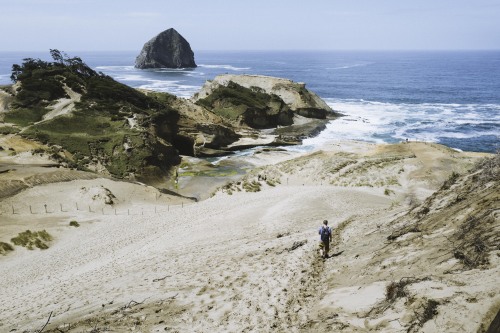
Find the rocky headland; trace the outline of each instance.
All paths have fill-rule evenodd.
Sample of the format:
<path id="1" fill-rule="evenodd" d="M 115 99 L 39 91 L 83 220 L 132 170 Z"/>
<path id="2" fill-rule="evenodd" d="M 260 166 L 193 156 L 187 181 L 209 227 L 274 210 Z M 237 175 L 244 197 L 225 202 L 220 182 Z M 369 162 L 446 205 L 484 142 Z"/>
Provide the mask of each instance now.
<path id="1" fill-rule="evenodd" d="M 194 54 L 188 41 L 183 37 L 174 29 L 171 28 L 160 33 L 144 44 L 144 45 L 140 53 L 136 58 L 135 67 L 142 69 L 153 68 L 193 68 L 197 67 L 194 58 Z"/>
<path id="2" fill-rule="evenodd" d="M 288 79 L 258 75 L 239 75 L 225 74 L 216 76 L 212 81 L 207 81 L 200 91 L 193 96 L 193 100 L 196 101 L 207 99 L 223 87 L 229 87 L 235 84 L 255 92 L 265 93 L 271 96 L 277 96 L 287 107 L 291 111 L 295 114 L 311 118 L 324 119 L 333 111 L 321 98 L 314 93 L 306 89 L 305 83 L 294 82 Z"/>
<path id="3" fill-rule="evenodd" d="M 36 59 L 28 59 L 24 64 L 15 66 L 14 79 L 16 84 L 2 90 L 0 104 L 2 108 L 0 129 L 12 142 L 16 138 L 32 141 L 37 153 L 44 153 L 63 166 L 86 170 L 123 179 L 139 180 L 151 184 L 159 184 L 172 176 L 183 155 L 197 157 L 226 155 L 241 148 L 263 145 L 298 144 L 304 138 L 318 133 L 329 120 L 337 116 L 325 103 L 301 84 L 279 78 L 248 76 L 222 76 L 205 85 L 201 93 L 191 100 L 184 99 L 165 93 L 135 90 L 89 68 L 81 59 L 65 57 L 57 50 L 53 50 L 54 62 L 46 62 Z M 4 149 L 14 149 L 4 140 Z M 14 153 L 24 152 L 17 147 Z"/>

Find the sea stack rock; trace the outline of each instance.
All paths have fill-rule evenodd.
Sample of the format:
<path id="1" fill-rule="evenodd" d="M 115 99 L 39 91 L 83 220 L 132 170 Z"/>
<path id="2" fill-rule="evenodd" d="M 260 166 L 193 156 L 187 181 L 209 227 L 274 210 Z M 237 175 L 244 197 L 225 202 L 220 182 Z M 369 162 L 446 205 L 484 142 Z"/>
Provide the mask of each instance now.
<path id="1" fill-rule="evenodd" d="M 140 69 L 153 68 L 193 68 L 197 66 L 194 60 L 194 54 L 188 42 L 174 29 L 171 28 L 162 32 L 144 44 L 141 53 L 136 57 L 135 67 Z"/>

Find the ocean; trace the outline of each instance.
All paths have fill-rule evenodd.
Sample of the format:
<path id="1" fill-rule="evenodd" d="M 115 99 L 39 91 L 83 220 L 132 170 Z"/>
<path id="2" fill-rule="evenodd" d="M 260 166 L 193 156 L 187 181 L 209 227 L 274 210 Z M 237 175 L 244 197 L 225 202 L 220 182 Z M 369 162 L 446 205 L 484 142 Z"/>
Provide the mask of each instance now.
<path id="1" fill-rule="evenodd" d="M 332 141 L 345 140 L 359 140 L 378 143 L 395 143 L 406 139 L 440 143 L 455 149 L 470 151 L 495 153 L 500 149 L 500 51 L 418 51 L 371 52 L 351 51 L 233 51 L 195 51 L 195 60 L 198 65 L 195 69 L 167 69 L 139 70 L 134 68 L 134 62 L 139 50 L 134 52 L 68 52 L 70 56 L 79 56 L 91 67 L 108 75 L 129 86 L 167 92 L 187 98 L 197 92 L 204 82 L 224 73 L 237 74 L 259 74 L 287 78 L 297 82 L 305 82 L 307 88 L 320 96 L 334 109 L 344 114 L 342 118 L 331 122 L 320 135 L 303 143 L 305 148 Z M 0 57 L 0 84 L 8 84 L 12 63 L 21 63 L 23 58 L 29 57 L 50 60 L 49 53 L 25 52 L 1 52 Z"/>

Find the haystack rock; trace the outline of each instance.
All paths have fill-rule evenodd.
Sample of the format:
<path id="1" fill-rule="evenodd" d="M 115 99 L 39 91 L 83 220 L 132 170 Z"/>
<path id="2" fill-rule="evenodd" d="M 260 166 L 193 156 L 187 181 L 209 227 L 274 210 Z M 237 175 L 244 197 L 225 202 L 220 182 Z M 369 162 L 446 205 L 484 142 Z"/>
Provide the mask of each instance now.
<path id="1" fill-rule="evenodd" d="M 175 29 L 171 28 L 162 32 L 144 44 L 142 51 L 136 58 L 135 67 L 140 69 L 153 68 L 193 68 L 197 66 L 194 60 L 194 54 L 188 42 Z"/>

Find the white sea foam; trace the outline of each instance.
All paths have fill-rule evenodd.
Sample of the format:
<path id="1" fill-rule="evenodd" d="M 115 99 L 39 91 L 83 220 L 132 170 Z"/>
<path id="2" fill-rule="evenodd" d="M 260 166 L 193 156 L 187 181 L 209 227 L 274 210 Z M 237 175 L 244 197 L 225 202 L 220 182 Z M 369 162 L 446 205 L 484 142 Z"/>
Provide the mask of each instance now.
<path id="1" fill-rule="evenodd" d="M 139 88 L 163 92 L 171 93 L 179 97 L 188 98 L 190 97 L 199 90 L 198 86 L 180 84 L 179 81 L 152 80 L 147 80 L 147 82 L 139 86 Z"/>
<path id="2" fill-rule="evenodd" d="M 148 70 L 154 72 L 167 73 L 192 73 L 193 71 L 192 69 L 180 68 L 158 68 L 156 69 L 150 69 Z"/>
<path id="3" fill-rule="evenodd" d="M 98 66 L 95 68 L 99 71 L 130 71 L 135 70 L 137 69 L 133 66 Z"/>
<path id="4" fill-rule="evenodd" d="M 123 74 L 119 74 L 121 75 L 116 75 L 114 78 L 119 81 L 138 81 L 147 80 L 144 76 L 137 74 L 129 74 L 125 75 Z"/>
<path id="5" fill-rule="evenodd" d="M 362 63 L 350 64 L 342 65 L 334 67 L 329 67 L 325 69 L 329 70 L 332 70 L 347 69 L 351 68 L 367 66 L 373 64 L 373 62 L 364 62 Z"/>
<path id="6" fill-rule="evenodd" d="M 252 68 L 248 67 L 237 67 L 230 65 L 215 65 L 199 64 L 198 67 L 214 69 L 223 69 L 235 71 L 240 71 L 249 70 Z"/>
<path id="7" fill-rule="evenodd" d="M 186 76 L 195 77 L 202 77 L 206 76 L 206 73 L 202 72 L 201 72 L 195 71 L 197 72 L 188 72 L 187 71 Z"/>
<path id="8" fill-rule="evenodd" d="M 326 99 L 327 103 L 335 110 L 346 115 L 329 123 L 324 131 L 316 137 L 304 140 L 304 146 L 320 146 L 330 141 L 359 140 L 377 143 L 386 142 L 398 142 L 406 139 L 433 142 L 439 142 L 442 138 L 453 139 L 468 139 L 483 136 L 491 135 L 499 137 L 498 127 L 493 124 L 500 124 L 500 105 L 493 104 L 488 106 L 471 104 L 464 105 L 456 104 L 399 104 L 375 102 L 360 100 L 348 100 Z M 484 112 L 484 108 L 488 108 L 489 112 Z"/>

